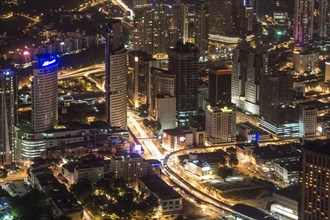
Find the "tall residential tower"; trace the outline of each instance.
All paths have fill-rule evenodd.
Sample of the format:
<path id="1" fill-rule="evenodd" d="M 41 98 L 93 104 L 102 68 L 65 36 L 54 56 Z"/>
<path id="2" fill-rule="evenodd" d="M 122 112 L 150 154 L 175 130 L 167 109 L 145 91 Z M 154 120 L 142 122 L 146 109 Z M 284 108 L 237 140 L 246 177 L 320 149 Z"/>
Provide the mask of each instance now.
<path id="1" fill-rule="evenodd" d="M 127 129 L 127 74 L 128 70 L 127 57 L 127 51 L 124 46 L 122 25 L 120 20 L 112 20 L 108 25 L 106 32 L 105 65 L 106 63 L 106 106 L 107 120 L 111 127 L 119 127 L 123 129 Z"/>
<path id="2" fill-rule="evenodd" d="M 52 129 L 57 124 L 58 120 L 58 74 L 58 65 L 56 59 L 47 54 L 41 54 L 37 56 L 37 62 L 35 67 L 33 70 L 32 95 L 32 124 L 33 132 L 38 133 L 46 131 Z"/>
<path id="3" fill-rule="evenodd" d="M 15 161 L 15 153 L 14 146 L 15 142 L 14 127 L 17 122 L 17 79 L 12 71 L 8 69 L 0 71 L 0 96 L 1 94 L 0 101 L 1 110 L 0 123 L 0 154 L 1 164 L 8 164 Z"/>
<path id="4" fill-rule="evenodd" d="M 196 3 L 195 24 L 195 42 L 199 50 L 201 58 L 207 55 L 208 47 L 208 16 L 209 18 L 208 9 L 208 0 L 197 0 Z"/>

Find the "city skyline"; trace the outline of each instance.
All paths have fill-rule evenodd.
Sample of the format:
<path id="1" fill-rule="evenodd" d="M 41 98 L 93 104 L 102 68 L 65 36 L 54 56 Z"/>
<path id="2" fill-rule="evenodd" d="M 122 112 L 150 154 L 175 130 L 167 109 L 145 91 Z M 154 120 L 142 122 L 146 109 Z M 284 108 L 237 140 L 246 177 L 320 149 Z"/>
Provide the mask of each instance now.
<path id="1" fill-rule="evenodd" d="M 1 106 L 0 129 L 0 191 L 3 195 L 0 199 L 0 219 L 69 219 L 73 220 L 110 219 L 256 219 L 327 219 L 330 215 L 328 196 L 330 121 L 330 5 L 327 0 L 198 0 L 194 1 L 182 0 L 165 1 L 143 0 L 112 0 L 36 1 L 6 0 L 1 3 L 0 28 L 0 102 Z"/>

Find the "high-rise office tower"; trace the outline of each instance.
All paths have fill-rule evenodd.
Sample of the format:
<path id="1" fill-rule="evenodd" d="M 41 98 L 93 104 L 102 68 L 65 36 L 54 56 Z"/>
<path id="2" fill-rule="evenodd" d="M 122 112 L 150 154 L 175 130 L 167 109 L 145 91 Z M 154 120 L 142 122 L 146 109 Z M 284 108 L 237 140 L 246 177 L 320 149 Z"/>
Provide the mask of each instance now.
<path id="1" fill-rule="evenodd" d="M 264 51 L 262 47 L 258 44 L 256 48 L 251 48 L 246 41 L 243 40 L 235 50 L 234 49 L 233 65 L 231 81 L 231 99 L 232 103 L 236 104 L 237 108 L 255 115 L 259 115 L 259 106 L 260 84 L 260 77 L 263 75 L 267 75 L 269 71 L 268 58 L 268 53 Z"/>
<path id="2" fill-rule="evenodd" d="M 207 55 L 208 47 L 208 19 L 209 15 L 208 10 L 208 0 L 198 0 L 196 1 L 195 24 L 195 42 L 199 50 L 201 58 L 202 57 Z"/>
<path id="3" fill-rule="evenodd" d="M 294 9 L 294 35 L 295 45 L 299 47 L 303 46 L 311 40 L 313 39 L 313 35 L 314 9 L 314 4 L 315 4 L 314 0 L 295 0 Z"/>
<path id="4" fill-rule="evenodd" d="M 223 104 L 227 104 L 231 102 L 231 69 L 220 69 L 216 70 L 210 70 L 209 73 L 209 81 L 208 85 L 209 87 L 208 91 L 209 101 L 214 104 L 222 103 Z"/>
<path id="5" fill-rule="evenodd" d="M 32 95 L 32 127 L 34 132 L 37 133 L 43 132 L 54 128 L 58 121 L 58 74 L 58 65 L 56 59 L 47 54 L 41 54 L 37 56 L 37 62 L 35 67 L 33 70 Z"/>
<path id="6" fill-rule="evenodd" d="M 279 138 L 288 137 L 298 137 L 299 133 L 298 117 L 298 113 L 297 109 L 292 105 L 293 99 L 293 80 L 291 74 L 283 72 L 278 72 L 280 73 L 264 76 L 262 76 L 260 86 L 261 86 L 260 93 L 260 119 L 259 123 L 261 127 L 262 127 L 274 136 Z"/>
<path id="7" fill-rule="evenodd" d="M 244 28 L 245 34 L 251 33 L 253 30 L 254 15 L 254 11 L 253 7 L 245 7 L 245 14 L 243 26 Z"/>
<path id="8" fill-rule="evenodd" d="M 177 28 L 172 35 L 176 36 L 177 38 L 183 40 L 181 41 L 186 42 L 188 41 L 189 33 L 189 20 L 188 16 L 189 10 L 189 5 L 187 4 L 181 3 L 179 0 L 177 3 L 172 6 L 174 10 L 174 21 L 177 21 L 178 23 Z"/>
<path id="9" fill-rule="evenodd" d="M 0 101 L 1 110 L 0 123 L 1 123 L 0 130 L 0 150 L 1 148 L 0 154 L 1 164 L 8 164 L 15 161 L 15 153 L 16 153 L 14 148 L 15 142 L 14 126 L 16 125 L 17 121 L 17 78 L 11 70 L 6 69 L 0 71 L 1 74 L 0 79 L 0 96 L 1 94 Z"/>
<path id="10" fill-rule="evenodd" d="M 188 32 L 188 20 L 187 16 L 188 10 L 188 6 L 180 3 L 172 5 L 167 5 L 160 3 L 154 3 L 152 4 L 142 5 L 134 8 L 135 15 L 134 19 L 133 28 L 133 46 L 134 50 L 141 50 L 151 55 L 159 57 L 163 57 L 169 47 L 173 47 L 178 40 L 187 38 Z"/>
<path id="11" fill-rule="evenodd" d="M 127 57 L 127 51 L 124 46 L 122 25 L 120 20 L 112 20 L 108 25 L 106 32 L 105 65 L 106 63 L 106 104 L 107 120 L 111 127 L 119 127 L 123 129 L 127 129 L 127 74 L 128 70 Z"/>
<path id="12" fill-rule="evenodd" d="M 264 76 L 261 77 L 260 101 L 260 116 L 264 118 L 269 120 L 278 122 L 284 120 L 290 120 L 282 117 L 282 116 L 278 118 L 276 114 L 276 109 L 283 106 L 292 105 L 293 99 L 293 81 L 292 77 L 290 73 L 280 72 L 281 73 Z"/>
<path id="13" fill-rule="evenodd" d="M 330 200 L 329 202 L 330 192 L 329 188 L 330 186 L 330 141 L 313 141 L 315 142 L 308 143 L 303 147 L 302 164 L 302 170 L 300 179 L 301 189 L 301 194 L 300 213 L 299 220 L 310 220 L 315 219 L 321 220 L 330 218 Z"/>
<path id="14" fill-rule="evenodd" d="M 168 50 L 169 60 L 169 72 L 176 76 L 175 90 L 175 94 L 177 103 L 177 119 L 179 127 L 186 127 L 189 123 L 189 117 L 195 114 L 197 110 L 198 106 L 197 98 L 198 88 L 198 67 L 199 53 L 197 48 L 193 44 L 189 43 L 183 43 L 182 41 L 178 41 L 175 47 Z"/>

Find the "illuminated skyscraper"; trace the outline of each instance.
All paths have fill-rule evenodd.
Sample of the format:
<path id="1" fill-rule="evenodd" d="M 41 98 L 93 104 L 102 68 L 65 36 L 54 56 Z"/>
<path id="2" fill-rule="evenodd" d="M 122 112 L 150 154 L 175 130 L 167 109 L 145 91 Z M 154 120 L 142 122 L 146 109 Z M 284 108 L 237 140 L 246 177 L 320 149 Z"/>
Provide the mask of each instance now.
<path id="1" fill-rule="evenodd" d="M 319 18 L 318 27 L 319 37 L 325 37 L 323 38 L 330 37 L 330 4 L 329 0 L 319 0 Z"/>
<path id="2" fill-rule="evenodd" d="M 231 106 L 220 105 L 214 106 L 208 105 L 205 111 L 205 127 L 207 139 L 212 143 L 218 143 L 236 141 L 236 114 L 235 107 L 230 105 Z"/>
<path id="3" fill-rule="evenodd" d="M 124 46 L 122 25 L 120 20 L 114 20 L 109 23 L 106 32 L 106 44 L 105 53 L 106 75 L 106 104 L 107 120 L 111 127 L 119 127 L 123 129 L 127 129 L 127 74 L 128 70 L 127 57 L 127 51 Z"/>
<path id="4" fill-rule="evenodd" d="M 196 3 L 195 23 L 195 42 L 199 50 L 201 56 L 205 56 L 207 54 L 208 46 L 208 16 L 209 18 L 208 9 L 208 0 L 197 0 Z"/>
<path id="5" fill-rule="evenodd" d="M 321 220 L 330 218 L 330 200 L 329 202 L 330 192 L 329 188 L 330 180 L 330 141 L 316 141 L 307 144 L 303 147 L 302 166 L 302 170 L 300 179 L 301 189 L 301 194 L 300 213 L 299 220 L 309 220 L 314 219 Z"/>
<path id="6" fill-rule="evenodd" d="M 188 5 L 180 3 L 177 3 L 173 5 L 167 5 L 160 3 L 152 3 L 154 4 L 141 5 L 134 8 L 135 15 L 134 19 L 133 28 L 133 46 L 134 50 L 141 50 L 151 55 L 154 55 L 160 57 L 164 56 L 167 52 L 167 48 L 175 46 L 175 43 L 180 39 L 187 40 L 188 34 Z"/>
<path id="7" fill-rule="evenodd" d="M 313 31 L 314 13 L 313 15 L 314 9 L 314 4 L 315 4 L 314 0 L 295 0 L 294 11 L 294 35 L 295 45 L 299 47 L 303 46 L 311 40 L 313 39 Z"/>
<path id="8" fill-rule="evenodd" d="M 268 55 L 266 51 L 265 53 L 259 44 L 256 49 L 249 46 L 245 40 L 235 49 L 234 54 L 233 65 L 231 83 L 231 99 L 232 103 L 236 104 L 237 108 L 255 115 L 259 115 L 259 107 L 260 85 L 260 79 L 262 75 L 267 75 L 269 71 L 268 60 Z"/>
<path id="9" fill-rule="evenodd" d="M 0 124 L 1 122 L 0 131 L 0 147 L 1 151 L 0 152 L 1 164 L 9 164 L 15 160 L 15 153 L 14 146 L 15 142 L 14 127 L 17 122 L 17 79 L 12 71 L 8 69 L 4 70 L 1 70 L 0 83 L 1 87 L 0 88 L 0 93 L 1 97 L 0 98 L 1 111 Z"/>
<path id="10" fill-rule="evenodd" d="M 57 60 L 49 55 L 38 55 L 37 60 L 36 66 L 33 70 L 32 95 L 32 128 L 35 133 L 43 132 L 52 129 L 57 124 L 58 120 L 58 74 L 58 67 Z"/>
<path id="11" fill-rule="evenodd" d="M 177 119 L 179 127 L 184 127 L 189 125 L 189 118 L 196 113 L 198 106 L 198 101 L 197 97 L 198 89 L 198 67 L 199 53 L 197 48 L 193 44 L 189 43 L 183 43 L 182 41 L 178 41 L 176 45 L 173 49 L 169 49 L 168 53 L 169 57 L 169 72 L 175 75 L 176 79 L 175 88 L 176 93 L 175 93 L 177 105 Z"/>

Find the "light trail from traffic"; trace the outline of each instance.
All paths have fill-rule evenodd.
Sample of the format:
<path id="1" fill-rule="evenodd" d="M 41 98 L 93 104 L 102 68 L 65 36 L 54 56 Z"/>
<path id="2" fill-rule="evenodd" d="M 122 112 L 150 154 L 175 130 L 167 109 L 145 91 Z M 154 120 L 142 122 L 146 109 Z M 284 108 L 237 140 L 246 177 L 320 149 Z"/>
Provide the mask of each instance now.
<path id="1" fill-rule="evenodd" d="M 141 140 L 141 143 L 144 148 L 147 148 L 148 151 L 151 152 L 152 156 L 156 157 L 155 158 L 155 159 L 162 160 L 164 159 L 164 155 L 160 152 L 156 145 L 150 140 Z M 132 112 L 128 112 L 128 118 L 134 127 L 138 132 L 141 138 L 150 138 L 144 130 L 136 120 L 135 121 L 134 115 Z"/>
<path id="2" fill-rule="evenodd" d="M 133 10 L 128 7 L 123 1 L 119 0 L 113 0 L 112 2 L 120 7 L 121 7 L 122 10 L 127 13 L 128 12 L 129 12 L 129 16 L 131 20 L 134 16 L 134 14 Z"/>

